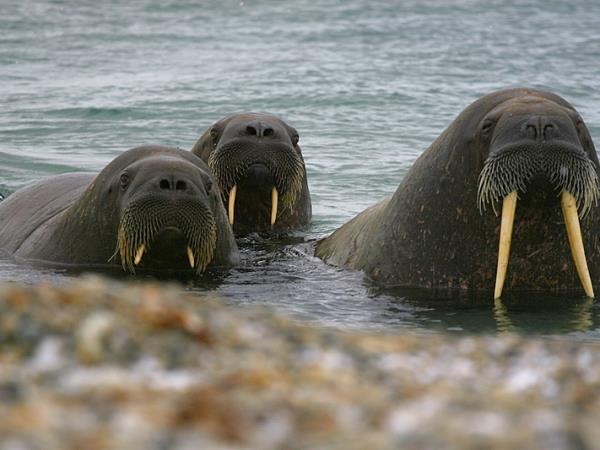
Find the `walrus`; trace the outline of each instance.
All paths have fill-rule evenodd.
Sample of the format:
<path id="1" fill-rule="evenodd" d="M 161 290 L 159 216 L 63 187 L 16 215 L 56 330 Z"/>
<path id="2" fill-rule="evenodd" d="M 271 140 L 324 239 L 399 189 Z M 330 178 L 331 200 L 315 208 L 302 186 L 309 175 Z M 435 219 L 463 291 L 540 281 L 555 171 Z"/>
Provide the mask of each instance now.
<path id="1" fill-rule="evenodd" d="M 385 286 L 458 288 L 480 290 L 494 289 L 494 298 L 500 298 L 504 286 L 513 290 L 559 291 L 577 288 L 580 282 L 587 296 L 594 297 L 592 280 L 597 281 L 600 274 L 600 250 L 598 236 L 600 217 L 597 204 L 599 194 L 598 177 L 599 163 L 593 143 L 584 121 L 572 105 L 558 95 L 538 90 L 520 88 L 497 91 L 480 98 L 465 109 L 414 163 L 393 195 L 366 210 L 317 244 L 316 255 L 330 264 L 363 270 L 370 278 Z"/>
<path id="2" fill-rule="evenodd" d="M 236 264 L 239 258 L 237 247 L 223 207 L 218 189 L 209 169 L 203 161 L 188 151 L 160 146 L 142 146 L 125 151 L 108 164 L 99 174 L 71 173 L 51 177 L 17 191 L 0 203 L 0 249 L 19 260 L 63 266 L 104 267 L 119 265 L 127 272 L 135 273 L 136 269 L 203 272 L 208 267 L 226 267 Z"/>
<path id="3" fill-rule="evenodd" d="M 282 120 L 270 114 L 262 113 L 244 113 L 229 116 L 220 120 L 207 129 L 195 144 L 191 151 L 205 161 L 212 171 L 221 190 L 224 203 L 227 207 L 229 220 L 236 234 L 244 234 L 277 230 L 292 230 L 308 225 L 311 219 L 312 210 L 304 160 L 298 143 L 299 135 L 297 131 Z"/>

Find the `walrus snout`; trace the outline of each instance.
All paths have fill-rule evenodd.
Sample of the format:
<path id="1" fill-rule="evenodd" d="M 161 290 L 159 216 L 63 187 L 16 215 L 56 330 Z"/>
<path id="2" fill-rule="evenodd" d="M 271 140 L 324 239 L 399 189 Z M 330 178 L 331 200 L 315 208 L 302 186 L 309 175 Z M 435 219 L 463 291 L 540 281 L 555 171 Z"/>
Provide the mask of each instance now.
<path id="1" fill-rule="evenodd" d="M 250 136 L 263 137 L 267 137 L 272 136 L 276 133 L 273 127 L 258 120 L 254 120 L 247 124 L 245 128 L 246 135 Z"/>
<path id="2" fill-rule="evenodd" d="M 551 141 L 560 137 L 562 131 L 563 132 L 560 121 L 555 118 L 542 115 L 535 115 L 528 118 L 523 125 L 523 133 L 527 138 L 538 142 Z"/>
<path id="3" fill-rule="evenodd" d="M 120 255 L 121 263 L 124 269 L 135 274 L 135 267 L 143 263 L 149 267 L 157 264 L 152 254 L 163 255 L 158 262 L 159 266 L 167 259 L 170 267 L 185 257 L 190 267 L 200 273 L 204 271 L 213 258 L 217 239 L 217 224 L 208 202 L 201 198 L 189 196 L 181 196 L 175 199 L 157 196 L 151 192 L 135 198 L 124 210 L 119 224 L 116 253 Z M 151 253 L 151 249 L 156 246 L 169 250 Z"/>
<path id="4" fill-rule="evenodd" d="M 187 190 L 188 183 L 184 180 L 180 179 L 175 179 L 172 177 L 170 178 L 160 178 L 159 185 L 160 189 L 168 191 L 183 191 Z"/>
<path id="5" fill-rule="evenodd" d="M 160 195 L 165 195 L 174 198 L 187 195 L 194 196 L 198 196 L 202 197 L 211 193 L 213 186 L 213 182 L 208 177 L 205 179 L 200 179 L 197 177 L 188 176 L 178 173 L 159 174 L 147 183 L 147 191 L 153 191 Z"/>
<path id="6" fill-rule="evenodd" d="M 139 183 L 136 183 L 135 190 L 142 193 L 154 192 L 158 195 L 164 195 L 172 197 L 187 195 L 202 197 L 211 193 L 213 185 L 212 179 L 206 174 L 201 174 L 196 170 L 182 170 L 176 166 L 156 171 L 152 171 L 145 172 Z"/>

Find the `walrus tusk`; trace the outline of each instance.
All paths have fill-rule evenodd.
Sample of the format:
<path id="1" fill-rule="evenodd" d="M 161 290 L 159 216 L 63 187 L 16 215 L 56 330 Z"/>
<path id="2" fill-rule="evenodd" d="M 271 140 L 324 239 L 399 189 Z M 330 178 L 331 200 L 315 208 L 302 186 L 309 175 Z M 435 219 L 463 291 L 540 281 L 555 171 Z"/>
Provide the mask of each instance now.
<path id="1" fill-rule="evenodd" d="M 517 201 L 517 192 L 513 191 L 504 198 L 503 202 L 499 246 L 497 269 L 494 295 L 494 299 L 499 299 L 501 296 L 507 270 L 510 253 L 510 250 L 515 213 Z"/>
<path id="2" fill-rule="evenodd" d="M 237 185 L 234 185 L 229 194 L 228 209 L 228 214 L 230 226 L 234 224 L 234 220 L 235 202 L 237 190 Z"/>
<path id="3" fill-rule="evenodd" d="M 576 200 L 572 194 L 563 190 L 561 197 L 561 205 L 567 233 L 570 248 L 577 272 L 586 295 L 591 298 L 594 298 L 593 288 L 587 264 L 578 215 Z"/>
<path id="4" fill-rule="evenodd" d="M 191 268 L 194 268 L 195 266 L 195 260 L 194 255 L 192 250 L 188 245 L 187 250 L 187 254 L 188 258 Z"/>
<path id="5" fill-rule="evenodd" d="M 135 265 L 138 265 L 142 258 L 145 250 L 145 244 L 141 244 L 138 249 L 135 256 L 134 261 Z"/>
<path id="6" fill-rule="evenodd" d="M 271 197 L 272 201 L 271 218 L 271 226 L 275 225 L 278 209 L 278 192 L 276 187 L 272 187 Z"/>

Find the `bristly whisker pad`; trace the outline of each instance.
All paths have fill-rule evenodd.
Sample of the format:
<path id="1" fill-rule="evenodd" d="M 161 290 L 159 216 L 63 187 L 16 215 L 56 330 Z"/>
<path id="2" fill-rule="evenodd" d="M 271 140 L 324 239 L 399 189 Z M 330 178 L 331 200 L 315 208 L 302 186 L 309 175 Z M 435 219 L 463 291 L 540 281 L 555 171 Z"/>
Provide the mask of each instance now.
<path id="1" fill-rule="evenodd" d="M 600 193 L 599 182 L 597 173 L 593 163 L 584 153 L 571 151 L 562 147 L 556 147 L 550 152 L 546 152 L 542 158 L 542 165 L 549 180 L 560 191 L 566 191 L 572 194 L 577 202 L 577 207 L 580 219 L 585 217 L 592 207 L 597 206 Z"/>
<path id="2" fill-rule="evenodd" d="M 304 165 L 301 158 L 293 148 L 280 144 L 274 144 L 267 150 L 256 145 L 246 143 L 242 145 L 234 141 L 221 147 L 210 155 L 208 163 L 220 187 L 224 200 L 232 189 L 244 175 L 250 166 L 257 163 L 264 164 L 274 178 L 276 187 L 281 197 L 281 203 L 284 208 L 292 208 L 302 190 L 303 182 L 305 174 Z"/>
<path id="3" fill-rule="evenodd" d="M 194 256 L 194 265 L 199 273 L 204 271 L 213 258 L 217 239 L 217 230 L 215 218 L 209 208 L 201 202 L 190 199 L 184 199 L 174 202 L 148 196 L 144 196 L 128 205 L 121 218 L 118 231 L 117 248 L 124 270 L 135 273 L 135 260 L 136 254 L 142 245 L 148 250 L 154 239 L 160 232 L 168 227 L 175 227 L 181 231 Z"/>
<path id="4" fill-rule="evenodd" d="M 496 207 L 496 203 L 515 190 L 525 192 L 528 184 L 536 173 L 540 170 L 540 163 L 539 158 L 534 157 L 531 151 L 519 146 L 515 146 L 489 157 L 485 162 L 484 167 L 480 174 L 478 188 L 478 206 L 481 213 L 485 210 L 487 204 L 491 204 L 495 214 L 498 215 Z"/>
<path id="5" fill-rule="evenodd" d="M 566 191 L 572 194 L 577 201 L 579 215 L 582 219 L 597 203 L 600 193 L 597 173 L 593 163 L 581 150 L 575 148 L 569 144 L 551 146 L 537 147 L 517 145 L 503 149 L 488 158 L 485 163 L 479 177 L 478 190 L 478 206 L 481 213 L 485 210 L 487 205 L 491 204 L 495 214 L 498 215 L 497 204 L 509 194 L 514 191 L 524 193 L 533 177 L 543 173 L 558 192 Z"/>

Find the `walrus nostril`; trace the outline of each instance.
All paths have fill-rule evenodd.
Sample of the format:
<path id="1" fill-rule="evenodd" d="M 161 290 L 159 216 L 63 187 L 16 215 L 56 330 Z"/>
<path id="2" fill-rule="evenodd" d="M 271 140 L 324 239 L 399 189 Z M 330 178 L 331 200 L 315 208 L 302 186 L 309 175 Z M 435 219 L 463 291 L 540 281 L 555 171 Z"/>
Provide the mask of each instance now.
<path id="1" fill-rule="evenodd" d="M 544 139 L 548 139 L 552 137 L 552 133 L 555 127 L 551 124 L 548 124 L 544 126 L 543 131 L 543 135 Z"/>
<path id="2" fill-rule="evenodd" d="M 180 180 L 176 182 L 175 190 L 185 190 L 187 186 L 186 182 L 181 180 Z"/>
<path id="3" fill-rule="evenodd" d="M 160 180 L 159 185 L 160 189 L 166 190 L 170 190 L 171 186 L 169 180 L 165 179 L 161 179 L 163 180 Z"/>
<path id="4" fill-rule="evenodd" d="M 263 126 L 260 122 L 254 122 L 251 124 L 247 125 L 245 130 L 248 135 L 260 137 L 265 137 L 272 136 L 276 133 L 273 128 L 268 126 L 267 127 Z"/>
<path id="5" fill-rule="evenodd" d="M 535 140 L 537 137 L 537 128 L 535 125 L 529 124 L 526 127 L 526 129 L 527 137 L 533 140 Z"/>

